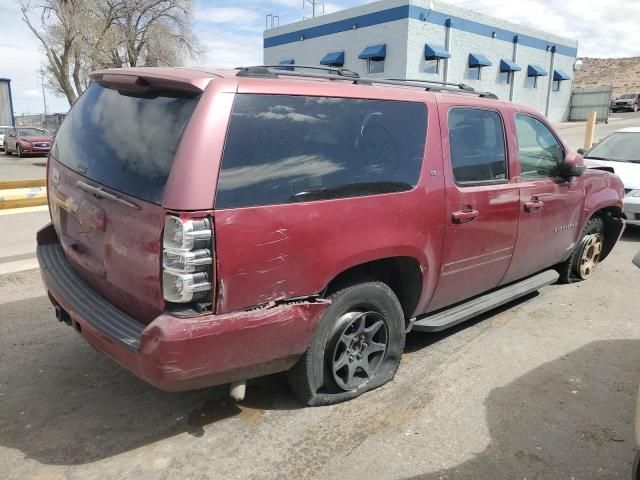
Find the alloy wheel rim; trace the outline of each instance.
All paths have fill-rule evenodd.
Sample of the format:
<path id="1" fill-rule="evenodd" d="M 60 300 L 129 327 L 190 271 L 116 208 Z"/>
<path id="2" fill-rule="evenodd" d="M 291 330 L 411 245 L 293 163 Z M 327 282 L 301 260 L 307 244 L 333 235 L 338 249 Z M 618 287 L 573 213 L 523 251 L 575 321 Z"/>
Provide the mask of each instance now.
<path id="1" fill-rule="evenodd" d="M 383 316 L 376 312 L 369 311 L 365 312 L 348 312 L 340 318 L 338 324 L 343 325 L 339 331 L 331 357 L 330 368 L 336 383 L 342 390 L 349 391 L 355 389 L 369 380 L 376 374 L 380 367 L 387 351 L 389 335 L 387 326 Z"/>
<path id="2" fill-rule="evenodd" d="M 583 242 L 582 252 L 580 257 L 579 272 L 581 278 L 586 279 L 593 275 L 596 267 L 599 262 L 603 247 L 603 236 L 599 233 L 594 233 L 586 236 Z"/>

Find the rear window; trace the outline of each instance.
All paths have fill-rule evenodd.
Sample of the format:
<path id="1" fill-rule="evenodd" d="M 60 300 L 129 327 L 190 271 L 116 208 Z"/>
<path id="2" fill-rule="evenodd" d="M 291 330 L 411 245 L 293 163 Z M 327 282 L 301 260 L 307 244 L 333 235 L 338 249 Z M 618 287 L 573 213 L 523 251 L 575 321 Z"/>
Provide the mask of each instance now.
<path id="1" fill-rule="evenodd" d="M 427 121 L 427 107 L 421 103 L 300 96 L 241 94 L 236 97 L 230 122 L 217 190 L 216 209 L 309 201 L 406 191 L 417 185 L 424 153 Z"/>
<path id="2" fill-rule="evenodd" d="M 178 92 L 155 92 L 147 96 L 138 96 L 122 93 L 93 82 L 76 102 L 57 133 L 53 148 L 53 155 L 58 161 L 79 173 L 99 183 L 137 198 L 160 204 L 165 185 L 183 132 L 195 108 L 198 98 L 191 95 L 183 95 Z"/>

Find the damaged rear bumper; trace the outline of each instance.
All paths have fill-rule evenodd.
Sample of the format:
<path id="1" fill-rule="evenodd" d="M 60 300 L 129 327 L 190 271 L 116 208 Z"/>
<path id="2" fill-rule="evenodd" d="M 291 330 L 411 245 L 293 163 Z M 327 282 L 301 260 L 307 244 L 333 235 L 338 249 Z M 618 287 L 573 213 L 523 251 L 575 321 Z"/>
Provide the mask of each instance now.
<path id="1" fill-rule="evenodd" d="M 177 317 L 165 312 L 146 326 L 114 307 L 87 285 L 73 269 L 63 253 L 52 226 L 48 225 L 38 233 L 37 253 L 44 282 L 52 301 L 65 320 L 76 328 L 88 343 L 139 377 L 161 389 L 171 391 L 188 390 L 243 380 L 286 370 L 291 367 L 308 346 L 320 316 L 329 305 L 324 301 L 300 301 L 279 304 L 267 307 L 221 315 L 208 314 L 191 317 Z"/>

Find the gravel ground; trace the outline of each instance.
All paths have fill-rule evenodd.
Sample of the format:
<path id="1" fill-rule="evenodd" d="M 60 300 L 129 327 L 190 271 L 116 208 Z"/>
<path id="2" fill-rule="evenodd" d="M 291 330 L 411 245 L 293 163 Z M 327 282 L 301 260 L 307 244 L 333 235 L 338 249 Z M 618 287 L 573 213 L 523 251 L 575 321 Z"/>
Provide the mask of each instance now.
<path id="1" fill-rule="evenodd" d="M 640 245 L 640 230 L 629 230 L 593 279 L 580 284 L 548 286 L 535 295 L 439 335 L 411 333 L 400 370 L 394 382 L 353 401 L 332 407 L 300 408 L 280 374 L 250 382 L 246 401 L 236 404 L 226 400 L 223 388 L 172 394 L 154 390 L 91 349 L 73 330 L 56 322 L 36 270 L 0 277 L 0 477 L 10 479 L 219 479 L 238 478 L 501 479 L 628 479 L 635 450 L 633 427 L 636 388 L 640 378 L 640 330 L 637 295 L 640 273 L 630 262 Z"/>

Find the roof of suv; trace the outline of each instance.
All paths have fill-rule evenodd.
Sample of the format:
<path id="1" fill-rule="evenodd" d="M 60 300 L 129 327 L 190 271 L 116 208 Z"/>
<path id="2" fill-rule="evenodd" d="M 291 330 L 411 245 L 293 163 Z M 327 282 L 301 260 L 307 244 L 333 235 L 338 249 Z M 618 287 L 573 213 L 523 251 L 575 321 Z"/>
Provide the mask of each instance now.
<path id="1" fill-rule="evenodd" d="M 425 94 L 459 98 L 463 96 L 480 102 L 487 102 L 492 105 L 510 103 L 496 98 L 481 98 L 493 95 L 486 92 L 478 92 L 463 84 L 456 84 L 440 85 L 436 82 L 432 82 L 420 80 L 395 80 L 334 75 L 316 75 L 298 74 L 289 71 L 277 72 L 272 66 L 268 71 L 272 76 L 262 75 L 238 75 L 241 69 L 206 67 L 136 67 L 99 70 L 92 73 L 90 78 L 97 80 L 109 78 L 124 77 L 132 78 L 137 77 L 148 80 L 157 80 L 162 83 L 179 84 L 204 91 L 209 82 L 217 78 L 237 79 L 238 82 L 273 82 L 274 80 L 306 84 L 312 83 L 320 83 L 324 86 L 337 80 L 345 81 L 341 85 L 349 85 L 349 81 L 357 83 L 359 87 L 381 87 L 415 91 Z M 250 67 L 246 70 L 255 68 L 266 71 L 265 67 Z M 323 68 L 321 67 L 312 67 L 296 66 L 300 68 Z"/>

